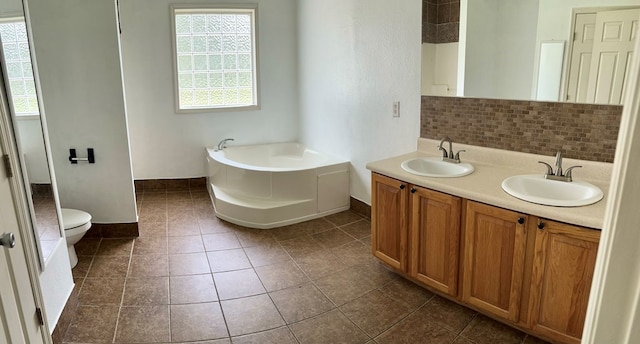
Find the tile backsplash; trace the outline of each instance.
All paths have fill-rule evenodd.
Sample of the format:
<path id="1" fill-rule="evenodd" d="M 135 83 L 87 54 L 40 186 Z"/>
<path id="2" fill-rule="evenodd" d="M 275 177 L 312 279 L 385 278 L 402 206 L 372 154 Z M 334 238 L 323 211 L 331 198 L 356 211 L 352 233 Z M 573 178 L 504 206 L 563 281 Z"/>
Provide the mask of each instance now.
<path id="1" fill-rule="evenodd" d="M 421 138 L 440 139 L 447 135 L 455 142 L 492 148 L 546 155 L 554 155 L 556 151 L 561 149 L 566 157 L 584 160 L 607 162 L 613 162 L 622 111 L 622 106 L 509 100 L 427 96 L 421 96 Z"/>

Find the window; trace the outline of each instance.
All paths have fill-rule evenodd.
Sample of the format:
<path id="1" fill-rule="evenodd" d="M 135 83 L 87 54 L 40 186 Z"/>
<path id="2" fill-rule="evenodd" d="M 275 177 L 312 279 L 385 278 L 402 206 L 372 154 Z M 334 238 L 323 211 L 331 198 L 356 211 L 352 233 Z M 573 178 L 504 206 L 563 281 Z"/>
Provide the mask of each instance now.
<path id="1" fill-rule="evenodd" d="M 23 18 L 12 18 L 10 19 L 0 19 L 0 40 L 2 43 L 2 57 L 5 62 L 6 70 L 6 81 L 8 85 L 11 103 L 16 116 L 33 115 L 39 115 L 39 110 L 34 79 L 25 22 Z"/>
<path id="2" fill-rule="evenodd" d="M 201 112 L 216 109 L 243 109 L 258 108 L 256 41 L 256 8 L 184 8 L 173 6 L 172 11 L 173 43 L 176 98 L 176 111 L 181 112 Z"/>

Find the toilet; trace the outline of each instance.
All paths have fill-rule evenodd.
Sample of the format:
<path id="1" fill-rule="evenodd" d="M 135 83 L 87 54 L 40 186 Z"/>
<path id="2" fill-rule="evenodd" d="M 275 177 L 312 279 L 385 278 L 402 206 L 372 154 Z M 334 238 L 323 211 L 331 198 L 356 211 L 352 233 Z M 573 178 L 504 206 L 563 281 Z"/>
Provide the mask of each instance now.
<path id="1" fill-rule="evenodd" d="M 70 260 L 71 268 L 75 267 L 78 261 L 74 246 L 85 234 L 91 226 L 91 222 L 92 216 L 88 213 L 80 210 L 63 208 L 61 210 L 65 236 L 67 242 L 69 259 Z"/>

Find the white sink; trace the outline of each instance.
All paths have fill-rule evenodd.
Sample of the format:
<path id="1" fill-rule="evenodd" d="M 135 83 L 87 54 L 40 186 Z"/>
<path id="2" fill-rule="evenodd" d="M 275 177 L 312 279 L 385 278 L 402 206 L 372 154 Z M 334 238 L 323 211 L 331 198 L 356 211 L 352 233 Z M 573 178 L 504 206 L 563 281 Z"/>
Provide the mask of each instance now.
<path id="1" fill-rule="evenodd" d="M 410 173 L 417 175 L 429 177 L 459 177 L 471 174 L 474 170 L 473 164 L 465 163 L 454 163 L 443 161 L 437 157 L 433 157 L 429 158 L 415 158 L 404 161 L 401 165 L 402 169 Z"/>
<path id="2" fill-rule="evenodd" d="M 503 190 L 514 197 L 530 202 L 544 205 L 564 207 L 571 207 L 589 205 L 597 202 L 603 198 L 603 192 L 597 186 L 581 181 L 576 181 L 568 182 L 545 179 L 543 175 L 517 175 L 505 179 L 502 183 Z"/>

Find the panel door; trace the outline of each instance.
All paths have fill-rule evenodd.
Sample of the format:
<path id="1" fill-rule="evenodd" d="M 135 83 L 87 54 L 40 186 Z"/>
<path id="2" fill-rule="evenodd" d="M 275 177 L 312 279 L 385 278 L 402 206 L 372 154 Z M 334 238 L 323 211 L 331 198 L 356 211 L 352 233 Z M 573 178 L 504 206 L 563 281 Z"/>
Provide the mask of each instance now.
<path id="1" fill-rule="evenodd" d="M 413 186 L 411 190 L 411 214 L 410 237 L 411 246 L 410 255 L 410 275 L 422 283 L 442 292 L 455 297 L 458 292 L 458 272 L 459 258 L 461 198 L 429 190 L 424 188 Z"/>
<path id="2" fill-rule="evenodd" d="M 622 104 L 622 96 L 624 92 L 624 86 L 628 73 L 635 44 L 635 39 L 640 16 L 640 9 L 631 9 L 629 10 L 608 11 L 597 13 L 593 46 L 593 52 L 589 76 L 587 96 L 587 102 L 594 102 L 600 104 Z"/>
<path id="3" fill-rule="evenodd" d="M 479 308 L 497 316 L 516 322 L 519 320 L 519 313 L 521 300 L 526 240 L 526 225 L 527 217 L 515 212 L 475 202 L 467 202 L 464 238 L 464 259 L 463 268 L 462 295 L 463 300 Z"/>
<path id="4" fill-rule="evenodd" d="M 36 310 L 35 301 L 25 259 L 24 245 L 21 239 L 16 212 L 9 179 L 5 171 L 4 161 L 0 160 L 0 237 L 12 232 L 15 237 L 15 247 L 0 246 L 0 342 L 9 343 L 43 343 L 43 335 L 42 330 L 34 315 Z M 0 156 L 4 155 L 0 142 Z"/>
<path id="5" fill-rule="evenodd" d="M 577 13 L 575 19 L 574 34 L 572 46 L 572 51 L 570 59 L 570 67 L 568 79 L 568 86 L 566 100 L 573 102 L 586 102 L 589 77 L 593 47 L 593 41 L 595 33 L 596 13 Z"/>
<path id="6" fill-rule="evenodd" d="M 600 231 L 587 229 L 551 221 L 542 221 L 544 228 L 536 231 L 534 262 L 532 273 L 532 280 L 530 302 L 530 319 L 532 329 L 551 338 L 563 343 L 579 343 L 583 329 L 599 241 Z"/>
<path id="7" fill-rule="evenodd" d="M 392 267 L 401 271 L 407 272 L 407 248 L 408 226 L 407 218 L 408 214 L 408 189 L 406 183 L 384 176 L 373 173 L 372 178 L 372 250 L 373 255 Z"/>

